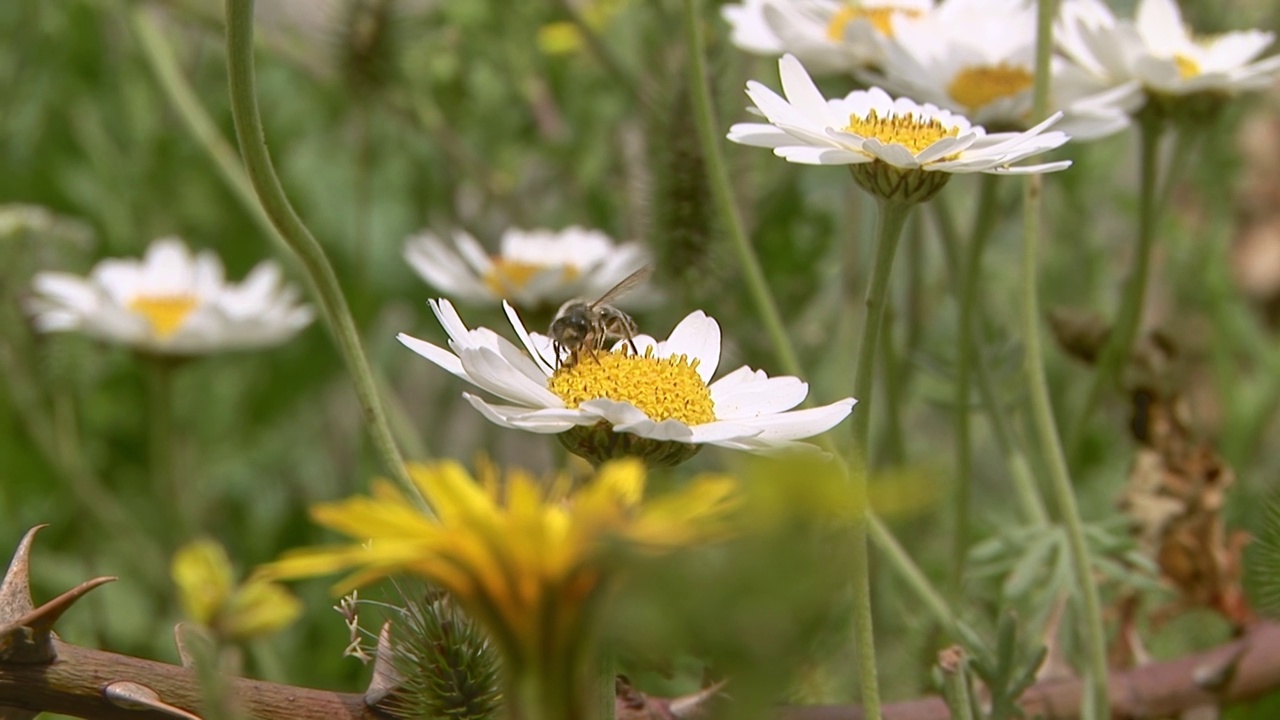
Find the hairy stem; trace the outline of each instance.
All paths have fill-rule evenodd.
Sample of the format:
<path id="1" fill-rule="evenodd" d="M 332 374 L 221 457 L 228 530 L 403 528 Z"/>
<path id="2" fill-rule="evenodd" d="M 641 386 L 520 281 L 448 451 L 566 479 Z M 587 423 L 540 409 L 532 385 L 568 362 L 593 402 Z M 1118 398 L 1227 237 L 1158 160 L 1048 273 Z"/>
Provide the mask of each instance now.
<path id="1" fill-rule="evenodd" d="M 1050 487 L 1066 530 L 1082 613 L 1087 663 L 1087 696 L 1091 702 L 1084 708 L 1086 719 L 1103 720 L 1109 717 L 1106 642 L 1098 589 L 1092 570 L 1092 563 L 1060 436 L 1053 413 L 1046 376 L 1041 338 L 1038 287 L 1038 249 L 1041 236 L 1041 195 L 1043 180 L 1042 175 L 1031 175 L 1026 180 L 1024 201 L 1023 304 L 1023 332 L 1026 348 L 1025 369 L 1033 415 L 1033 423 L 1050 471 Z M 1037 0 L 1037 29 L 1036 78 L 1033 119 L 1045 116 L 1048 103 L 1048 86 L 1054 0 Z"/>
<path id="2" fill-rule="evenodd" d="M 232 113 L 246 169 L 263 208 L 273 225 L 298 257 L 317 290 L 321 309 L 335 335 L 355 385 L 356 392 L 377 453 L 386 468 L 413 497 L 420 497 L 407 472 L 399 449 L 395 443 L 356 325 L 333 268 L 323 250 L 291 206 L 272 165 L 258 108 L 253 59 L 253 0 L 227 0 L 227 51 Z"/>
<path id="3" fill-rule="evenodd" d="M 1140 151 L 1140 178 L 1138 234 L 1133 267 L 1126 281 L 1116 320 L 1102 350 L 1086 395 L 1072 431 L 1071 439 L 1073 449 L 1078 448 L 1083 439 L 1087 424 L 1105 389 L 1120 380 L 1139 330 L 1150 272 L 1151 258 L 1158 212 L 1159 173 L 1158 168 L 1159 141 L 1164 129 L 1164 121 L 1149 112 L 1143 114 L 1139 125 Z"/>
<path id="4" fill-rule="evenodd" d="M 750 294 L 785 373 L 799 376 L 801 369 L 758 258 L 746 234 L 740 211 L 734 198 L 732 185 L 721 145 L 721 137 L 706 78 L 705 47 L 700 24 L 700 0 L 684 0 L 687 39 L 690 47 L 691 86 L 693 94 L 695 118 L 704 153 L 710 184 L 717 207 L 724 221 Z"/>
<path id="5" fill-rule="evenodd" d="M 996 221 L 996 205 L 999 177 L 984 174 L 981 178 L 979 202 L 967 248 L 959 291 L 958 333 L 960 337 L 955 379 L 956 465 L 956 485 L 953 499 L 954 519 L 952 550 L 952 578 L 957 595 L 963 583 L 963 573 L 970 529 L 970 503 L 972 491 L 972 452 L 970 432 L 971 398 L 971 369 L 975 355 L 982 344 L 975 339 L 974 321 L 983 253 Z M 982 365 L 982 358 L 977 358 L 978 364 Z"/>

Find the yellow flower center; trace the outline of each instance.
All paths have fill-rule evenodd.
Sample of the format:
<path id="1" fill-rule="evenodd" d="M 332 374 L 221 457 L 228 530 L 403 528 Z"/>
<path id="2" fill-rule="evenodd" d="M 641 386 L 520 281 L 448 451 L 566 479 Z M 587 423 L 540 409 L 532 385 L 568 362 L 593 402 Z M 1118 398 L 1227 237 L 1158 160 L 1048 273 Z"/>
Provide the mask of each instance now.
<path id="1" fill-rule="evenodd" d="M 873 109 L 864 119 L 852 114 L 845 131 L 867 138 L 874 138 L 882 142 L 901 145 L 907 148 L 914 154 L 918 154 L 941 138 L 958 136 L 958 128 L 948 128 L 936 119 L 926 119 L 907 114 L 882 117 Z"/>
<path id="2" fill-rule="evenodd" d="M 198 298 L 190 295 L 160 295 L 150 296 L 142 295 L 134 298 L 128 303 L 129 309 L 143 316 L 149 324 L 155 337 L 160 340 L 165 340 L 180 328 L 191 313 L 199 304 Z"/>
<path id="3" fill-rule="evenodd" d="M 486 285 L 499 296 L 505 296 L 511 291 L 525 287 L 533 277 L 552 266 L 494 257 L 492 267 L 485 275 L 483 279 Z M 578 274 L 578 268 L 566 265 L 561 267 L 562 281 L 567 282 L 573 280 Z"/>
<path id="4" fill-rule="evenodd" d="M 1201 69 L 1198 62 L 1190 57 L 1182 54 L 1176 54 L 1173 59 L 1179 75 L 1183 79 L 1187 79 L 1195 77 L 1201 74 Z"/>
<path id="5" fill-rule="evenodd" d="M 920 17 L 920 11 L 915 9 L 905 9 L 888 6 L 869 8 L 852 5 L 845 5 L 834 14 L 828 23 L 826 33 L 829 40 L 836 43 L 843 40 L 848 24 L 856 20 L 867 20 L 879 33 L 887 38 L 893 38 L 892 17 L 899 14 L 911 18 Z"/>
<path id="6" fill-rule="evenodd" d="M 653 356 L 652 348 L 647 348 L 642 357 L 624 351 L 598 353 L 594 358 L 586 354 L 575 364 L 559 368 L 549 380 L 549 389 L 563 400 L 568 407 L 575 408 L 584 401 L 595 399 L 608 399 L 632 404 L 655 421 L 674 419 L 692 426 L 715 421 L 714 405 L 707 385 L 696 371 L 698 360 L 690 361 L 686 355 L 658 358 Z"/>
<path id="7" fill-rule="evenodd" d="M 1034 81 L 1034 76 L 1027 68 L 1001 63 L 993 66 L 968 67 L 957 74 L 947 89 L 949 96 L 970 110 L 977 110 L 998 99 L 1013 96 L 1030 88 Z"/>

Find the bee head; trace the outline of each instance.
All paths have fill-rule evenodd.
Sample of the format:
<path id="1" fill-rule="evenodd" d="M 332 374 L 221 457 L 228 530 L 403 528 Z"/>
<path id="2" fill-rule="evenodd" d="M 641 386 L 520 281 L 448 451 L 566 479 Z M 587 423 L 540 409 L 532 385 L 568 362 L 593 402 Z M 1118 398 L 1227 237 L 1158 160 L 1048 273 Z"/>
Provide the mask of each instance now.
<path id="1" fill-rule="evenodd" d="M 590 332 L 590 324 L 585 313 L 569 313 L 556 318 L 551 324 L 550 333 L 551 337 L 562 345 L 574 347 L 582 343 Z"/>

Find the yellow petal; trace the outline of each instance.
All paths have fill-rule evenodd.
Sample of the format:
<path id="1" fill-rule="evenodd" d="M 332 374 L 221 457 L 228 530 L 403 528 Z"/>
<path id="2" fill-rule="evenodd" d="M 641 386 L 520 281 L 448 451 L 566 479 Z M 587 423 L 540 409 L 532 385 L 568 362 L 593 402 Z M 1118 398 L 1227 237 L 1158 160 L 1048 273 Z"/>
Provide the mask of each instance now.
<path id="1" fill-rule="evenodd" d="M 302 605 L 299 600 L 278 584 L 259 579 L 250 579 L 234 594 L 222 620 L 222 628 L 231 638 L 246 639 L 267 635 L 277 632 L 297 619 L 302 614 Z"/>
<path id="2" fill-rule="evenodd" d="M 206 626 L 211 626 L 230 597 L 234 581 L 230 562 L 222 546 L 213 540 L 203 539 L 185 545 L 175 553 L 171 566 L 171 576 L 178 588 L 181 603 L 185 614 L 192 620 Z"/>

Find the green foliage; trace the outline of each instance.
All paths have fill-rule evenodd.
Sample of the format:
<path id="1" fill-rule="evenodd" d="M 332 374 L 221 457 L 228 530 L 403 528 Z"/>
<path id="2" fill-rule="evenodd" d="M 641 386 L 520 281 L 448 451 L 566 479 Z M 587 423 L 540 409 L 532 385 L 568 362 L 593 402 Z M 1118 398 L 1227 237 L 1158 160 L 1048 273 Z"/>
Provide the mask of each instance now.
<path id="1" fill-rule="evenodd" d="M 122 577 L 59 622 L 65 639 L 141 656 L 177 659 L 165 631 L 180 616 L 167 569 L 173 551 L 199 533 L 214 536 L 246 567 L 326 538 L 307 518 L 307 506 L 362 490 L 377 472 L 338 351 L 319 324 L 280 349 L 192 362 L 175 377 L 175 457 L 199 527 L 183 529 L 148 471 L 147 365 L 126 351 L 74 336 L 39 336 L 25 319 L 30 277 L 40 269 L 83 273 L 101 258 L 137 256 L 153 238 L 171 233 L 218 252 L 235 280 L 264 258 L 287 260 L 178 118 L 133 35 L 127 14 L 165 8 L 160 21 L 186 79 L 226 140 L 232 141 L 218 4 L 199 0 L 0 2 L 0 83 L 10 89 L 0 112 L 0 396 L 0 547 L 11 547 L 25 527 L 48 522 L 34 565 L 36 595 L 45 599 L 97 573 Z M 415 277 L 400 257 L 403 240 L 418 229 L 466 228 L 492 248 L 503 228 L 584 224 L 655 246 L 663 302 L 636 314 L 643 328 L 659 336 L 695 307 L 720 319 L 727 345 L 722 370 L 744 365 L 778 371 L 710 202 L 688 103 L 688 71 L 673 2 L 630 3 L 600 33 L 625 75 L 621 78 L 589 52 L 553 57 L 538 51 L 536 29 L 565 17 L 553 2 L 345 0 L 337 3 L 260 3 L 259 84 L 268 141 L 289 196 L 333 261 L 412 459 L 443 455 L 469 460 L 478 452 L 541 472 L 564 459 L 551 440 L 488 426 L 460 396 L 460 383 L 398 346 L 398 331 L 444 342 L 424 302 L 438 293 Z M 608 627 L 628 673 L 672 694 L 695 688 L 703 671 L 730 678 L 733 697 L 761 709 L 788 695 L 806 700 L 852 699 L 847 536 L 834 527 L 782 526 L 685 557 L 651 562 L 619 589 Z M 1236 128 L 1255 107 L 1243 102 L 1218 119 L 1173 187 L 1177 201 L 1160 229 L 1162 248 L 1153 298 L 1195 367 L 1193 403 L 1206 437 L 1218 439 L 1240 482 L 1224 511 L 1227 524 L 1259 535 L 1248 562 L 1263 612 L 1280 618 L 1280 504 L 1262 510 L 1280 470 L 1273 437 L 1280 375 L 1275 329 L 1261 320 L 1234 278 L 1229 250 L 1239 215 L 1232 193 L 1243 173 Z M 852 338 L 863 323 L 862 288 L 872 252 L 870 204 L 854 194 L 845 169 L 790 167 L 765 151 L 734 147 L 727 154 L 752 238 L 808 375 L 809 397 L 820 404 L 849 394 Z M 1039 628 L 1071 585 L 1065 538 L 1059 526 L 1025 527 L 1009 490 L 1011 478 L 975 404 L 973 498 L 983 528 L 971 541 L 967 584 L 948 597 L 957 613 L 999 639 L 989 655 L 977 647 L 970 668 L 1003 699 L 1016 698 L 1038 656 L 998 609 L 1016 607 L 1027 628 Z M 871 402 L 878 444 L 936 473 L 939 487 L 951 488 L 952 371 L 958 335 L 947 260 L 931 213 L 917 213 L 893 279 L 889 343 L 902 364 Z M 1111 311 L 1127 269 L 1133 230 L 1132 136 L 1064 149 L 1076 164 L 1047 182 L 1041 286 L 1045 308 L 1061 304 Z M 487 642 L 450 604 L 418 594 L 395 619 L 405 639 L 401 662 L 421 717 L 487 717 L 497 703 Z M 994 231 L 982 278 L 983 362 L 994 371 L 1001 405 L 1036 475 L 1044 461 L 1027 441 L 1015 301 L 1021 223 L 1010 211 Z M 302 625 L 248 654 L 247 675 L 329 687 L 359 688 L 358 668 L 340 657 L 344 634 L 322 609 L 330 603 L 319 585 L 297 589 L 313 612 Z M 922 692 L 940 638 L 924 604 L 877 559 L 876 606 L 886 696 Z M 1132 458 L 1122 398 L 1114 395 L 1086 431 L 1071 465 L 1085 518 L 1108 519 Z M 747 120 L 741 88 L 749 77 L 777 87 L 774 65 L 733 49 L 713 4 L 705 3 L 711 74 L 721 125 Z M 1089 525 L 1095 569 L 1110 587 L 1166 597 L 1116 518 Z M 930 505 L 896 526 L 908 553 L 939 587 L 949 583 L 951 497 L 939 492 Z M 1051 351 L 1047 369 L 1059 420 L 1073 418 L 1090 370 Z M 959 227 L 967 226 L 977 186 L 958 176 L 945 189 Z M 1189 651 L 1206 639 L 1178 628 L 1160 638 L 1163 655 Z M 680 470 L 726 467 L 731 455 L 708 449 Z M 500 329 L 500 309 L 470 308 L 467 320 Z M 1199 2 L 1203 27 L 1228 27 L 1217 4 Z M 797 473 L 776 482 L 802 489 L 810 478 Z M 646 107 L 628 79 L 649 91 Z"/>

